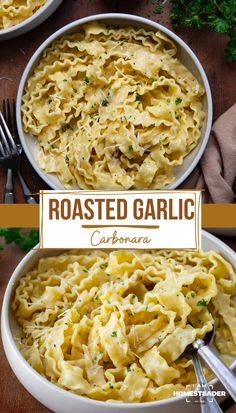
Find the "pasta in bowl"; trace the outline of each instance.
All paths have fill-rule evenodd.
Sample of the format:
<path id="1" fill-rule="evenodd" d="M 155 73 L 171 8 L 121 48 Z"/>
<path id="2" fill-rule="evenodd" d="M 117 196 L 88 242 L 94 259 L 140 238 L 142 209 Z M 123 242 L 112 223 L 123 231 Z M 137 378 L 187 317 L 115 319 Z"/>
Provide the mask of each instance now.
<path id="1" fill-rule="evenodd" d="M 39 54 L 37 62 L 31 63 L 23 78 L 18 97 L 20 129 L 31 146 L 33 141 L 38 144 L 34 151 L 34 159 L 37 163 L 37 170 L 50 180 L 50 185 L 55 188 L 106 189 L 114 190 L 131 189 L 156 189 L 176 187 L 185 177 L 187 164 L 192 168 L 207 140 L 208 127 L 211 121 L 211 107 L 207 79 L 203 82 L 191 64 L 183 64 L 180 52 L 172 33 L 153 22 L 133 16 L 128 16 L 126 25 L 122 24 L 122 17 L 109 21 L 101 16 L 84 19 L 71 30 L 64 28 L 47 43 L 47 47 L 42 47 L 43 54 Z M 207 132 L 203 140 L 204 129 Z"/>
<path id="2" fill-rule="evenodd" d="M 235 270 L 224 251 L 225 259 L 215 244 L 215 251 L 116 251 L 108 252 L 96 251 L 73 251 L 53 256 L 42 256 L 23 271 L 12 289 L 9 299 L 18 327 L 14 328 L 16 344 L 27 361 L 39 374 L 40 380 L 50 381 L 55 389 L 61 388 L 68 399 L 76 397 L 88 403 L 102 403 L 105 409 L 112 406 L 138 406 L 140 411 L 147 406 L 155 407 L 160 403 L 180 402 L 181 397 L 173 397 L 175 391 L 184 391 L 187 385 L 195 384 L 195 378 L 192 362 L 183 356 L 186 346 L 194 341 L 196 337 L 202 337 L 215 326 L 215 345 L 225 357 L 236 355 L 235 331 L 235 305 L 236 279 Z M 214 245 L 214 237 L 205 234 L 205 244 Z M 57 408 L 47 400 L 47 406 L 58 412 L 63 411 Z M 213 377 L 206 371 L 209 380 Z"/>
<path id="3" fill-rule="evenodd" d="M 0 40 L 7 40 L 23 34 L 30 30 L 31 30 L 40 24 L 53 13 L 63 0 L 1 0 L 0 5 Z"/>
<path id="4" fill-rule="evenodd" d="M 231 265 L 215 252 L 161 251 L 121 251 L 107 252 L 96 251 L 71 251 L 58 256 L 41 259 L 36 267 L 20 279 L 12 305 L 15 314 L 21 329 L 15 339 L 20 350 L 31 366 L 53 383 L 77 394 L 100 400 L 119 401 L 128 403 L 154 401 L 173 396 L 174 392 L 186 390 L 185 386 L 196 382 L 192 361 L 182 356 L 186 347 L 197 338 L 204 338 L 205 334 L 212 330 L 214 323 L 216 328 L 215 343 L 219 350 L 225 354 L 236 356 L 236 343 L 234 339 L 236 332 L 232 296 L 236 295 L 236 274 Z"/>
<path id="5" fill-rule="evenodd" d="M 0 30 L 6 29 L 10 27 L 15 26 L 25 20 L 31 16 L 45 4 L 47 0 L 30 1 L 26 1 L 8 0 L 1 0 L 0 9 Z"/>

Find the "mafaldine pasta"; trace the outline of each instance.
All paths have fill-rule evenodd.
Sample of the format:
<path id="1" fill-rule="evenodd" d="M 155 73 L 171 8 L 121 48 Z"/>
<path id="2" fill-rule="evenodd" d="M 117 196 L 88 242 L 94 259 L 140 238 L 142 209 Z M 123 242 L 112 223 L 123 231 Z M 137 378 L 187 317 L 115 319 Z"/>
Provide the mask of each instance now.
<path id="1" fill-rule="evenodd" d="M 22 118 L 25 132 L 36 137 L 38 145 L 38 163 L 45 172 L 56 174 L 65 188 L 100 189 L 160 189 L 171 183 L 174 179 L 173 168 L 182 164 L 185 156 L 198 144 L 204 119 L 203 104 L 204 89 L 193 75 L 176 57 L 177 47 L 169 37 L 159 31 L 155 32 L 131 27 L 119 28 L 108 27 L 100 23 L 95 22 L 82 26 L 81 31 L 63 37 L 53 42 L 44 52 L 34 70 L 27 80 L 22 101 Z"/>
<path id="2" fill-rule="evenodd" d="M 164 251 L 120 251 L 106 252 L 93 250 L 88 252 L 73 251 L 57 256 L 40 259 L 37 266 L 21 278 L 16 289 L 12 307 L 19 323 L 20 329 L 15 338 L 20 351 L 33 368 L 50 381 L 60 387 L 76 394 L 99 400 L 130 403 L 152 401 L 172 397 L 175 391 L 185 390 L 186 386 L 196 382 L 192 361 L 183 355 L 187 346 L 197 338 L 202 338 L 215 326 L 215 344 L 222 355 L 236 355 L 236 303 L 232 299 L 236 292 L 236 276 L 231 264 L 216 252 Z"/>
<path id="3" fill-rule="evenodd" d="M 33 15 L 33 14 L 47 2 L 47 0 L 0 0 L 0 29 L 7 29 L 17 25 Z"/>

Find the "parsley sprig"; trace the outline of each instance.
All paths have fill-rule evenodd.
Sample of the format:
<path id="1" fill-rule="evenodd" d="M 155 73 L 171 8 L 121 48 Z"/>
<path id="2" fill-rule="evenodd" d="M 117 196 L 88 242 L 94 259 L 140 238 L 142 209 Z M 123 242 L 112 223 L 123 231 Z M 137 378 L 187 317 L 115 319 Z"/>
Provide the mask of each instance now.
<path id="1" fill-rule="evenodd" d="M 4 237 L 5 239 L 6 244 L 9 244 L 14 243 L 22 249 L 22 250 L 27 251 L 34 247 L 39 241 L 39 231 L 37 230 L 31 230 L 28 232 L 23 232 L 22 228 L 0 228 L 0 237 Z M 0 245 L 0 249 L 3 249 L 2 245 L 1 247 Z"/>
<path id="2" fill-rule="evenodd" d="M 199 29 L 205 26 L 209 27 L 214 31 L 218 33 L 227 34 L 229 38 L 225 51 L 226 58 L 231 61 L 236 62 L 236 0 L 211 0 L 207 1 L 199 0 L 171 0 L 171 14 L 170 16 L 172 24 L 177 28 L 181 26 L 193 26 Z"/>

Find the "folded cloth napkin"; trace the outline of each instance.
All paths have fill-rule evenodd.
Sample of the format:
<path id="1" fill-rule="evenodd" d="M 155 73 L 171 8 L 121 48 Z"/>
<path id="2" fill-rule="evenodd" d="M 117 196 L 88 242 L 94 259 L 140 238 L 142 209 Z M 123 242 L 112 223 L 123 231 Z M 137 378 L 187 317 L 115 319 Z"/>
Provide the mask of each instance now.
<path id="1" fill-rule="evenodd" d="M 207 203 L 234 203 L 236 200 L 236 102 L 233 106 L 217 119 L 213 125 L 211 135 L 204 153 L 199 163 L 193 172 L 181 186 L 182 189 L 192 188 L 199 189 L 203 189 L 202 196 L 202 202 Z"/>

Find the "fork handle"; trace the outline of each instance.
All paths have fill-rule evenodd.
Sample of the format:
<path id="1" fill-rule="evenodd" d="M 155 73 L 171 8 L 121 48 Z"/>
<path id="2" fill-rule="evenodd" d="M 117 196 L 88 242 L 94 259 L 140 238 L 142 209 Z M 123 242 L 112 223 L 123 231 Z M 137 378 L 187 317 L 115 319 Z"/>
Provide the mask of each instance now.
<path id="1" fill-rule="evenodd" d="M 14 202 L 13 184 L 13 173 L 11 169 L 8 169 L 7 172 L 7 178 L 5 192 L 4 199 L 4 203 L 7 204 L 13 204 Z"/>
<path id="2" fill-rule="evenodd" d="M 201 413 L 223 413 L 218 403 L 214 397 L 210 395 L 210 389 L 207 381 L 204 374 L 200 361 L 199 356 L 197 352 L 195 352 L 192 356 L 195 371 L 198 383 L 198 390 L 200 390 L 201 391 L 200 396 L 200 401 Z M 206 395 L 203 394 L 206 393 Z"/>
<path id="3" fill-rule="evenodd" d="M 21 175 L 20 171 L 17 171 L 17 174 L 21 184 L 26 202 L 29 204 L 37 204 L 36 200 L 35 199 L 31 194 L 31 192 L 28 187 L 24 180 L 23 176 Z"/>
<path id="4" fill-rule="evenodd" d="M 198 353 L 204 360 L 215 374 L 224 386 L 235 402 L 236 400 L 236 376 L 224 363 L 221 359 L 218 353 L 215 349 L 211 344 L 210 344 L 203 346 L 198 349 Z"/>

